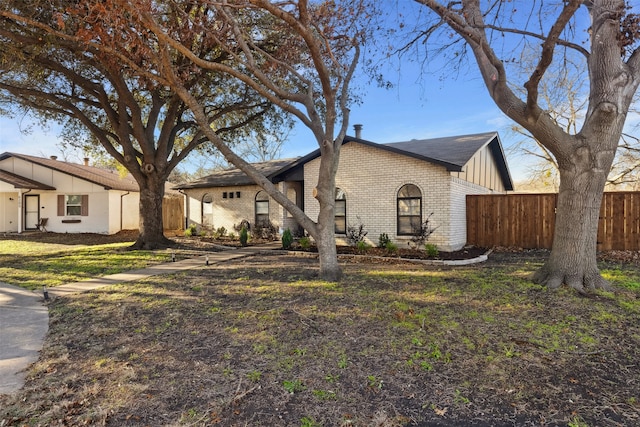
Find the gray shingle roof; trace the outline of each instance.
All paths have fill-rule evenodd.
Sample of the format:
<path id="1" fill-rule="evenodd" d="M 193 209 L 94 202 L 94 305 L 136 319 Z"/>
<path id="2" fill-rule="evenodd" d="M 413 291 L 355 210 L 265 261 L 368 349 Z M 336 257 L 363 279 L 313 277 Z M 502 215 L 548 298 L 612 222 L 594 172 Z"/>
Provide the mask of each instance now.
<path id="1" fill-rule="evenodd" d="M 452 165 L 462 168 L 475 154 L 480 149 L 491 142 L 497 136 L 496 132 L 485 133 L 417 140 L 415 139 L 408 141 L 384 144 L 385 146 L 422 157 L 427 160 L 446 165 Z"/>
<path id="2" fill-rule="evenodd" d="M 88 181 L 95 184 L 100 185 L 109 190 L 132 191 L 139 191 L 139 186 L 133 177 L 129 174 L 124 177 L 122 177 L 116 172 L 91 166 L 88 166 L 50 159 L 27 155 L 14 153 L 4 153 L 0 155 L 0 160 L 12 157 L 18 158 L 27 161 Z"/>
<path id="3" fill-rule="evenodd" d="M 380 144 L 357 138 L 346 136 L 343 142 L 345 144 L 353 142 L 415 158 L 443 166 L 449 171 L 460 171 L 475 154 L 482 148 L 488 145 L 492 153 L 506 190 L 513 190 L 513 185 L 497 132 L 487 132 L 483 133 L 428 139 L 414 140 L 384 144 Z M 237 168 L 233 168 L 214 173 L 199 180 L 175 187 L 179 189 L 218 187 L 253 184 L 252 180 Z M 273 181 L 283 180 L 288 172 L 298 169 L 306 163 L 320 156 L 320 150 L 318 149 L 304 156 L 294 159 L 285 159 L 253 164 Z"/>
<path id="4" fill-rule="evenodd" d="M 238 168 L 230 168 L 225 170 L 217 171 L 202 178 L 188 183 L 175 186 L 174 189 L 191 189 L 198 188 L 221 187 L 244 185 L 251 185 L 255 182 Z M 283 169 L 287 167 L 297 160 L 297 158 L 288 158 L 256 163 L 251 164 L 257 169 L 267 178 L 271 178 Z"/>
<path id="5" fill-rule="evenodd" d="M 55 190 L 55 188 L 50 186 L 12 173 L 4 170 L 0 170 L 0 181 L 3 181 L 12 185 L 17 189 L 26 189 L 49 190 Z"/>

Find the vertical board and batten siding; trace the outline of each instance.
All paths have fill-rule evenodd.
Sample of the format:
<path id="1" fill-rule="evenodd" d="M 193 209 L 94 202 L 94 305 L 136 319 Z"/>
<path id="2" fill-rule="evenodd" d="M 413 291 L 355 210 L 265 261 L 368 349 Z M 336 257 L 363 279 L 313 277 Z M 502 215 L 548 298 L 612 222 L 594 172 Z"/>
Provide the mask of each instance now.
<path id="1" fill-rule="evenodd" d="M 163 200 L 162 212 L 163 216 L 163 228 L 167 231 L 180 230 L 184 230 L 184 220 L 185 216 L 184 211 L 184 197 L 165 197 Z"/>
<path id="2" fill-rule="evenodd" d="M 485 247 L 501 246 L 531 248 L 551 248 L 553 240 L 557 194 L 511 194 L 507 195 L 467 195 L 467 244 Z M 606 192 L 603 197 L 600 213 L 597 242 L 597 250 L 640 250 L 640 192 Z"/>

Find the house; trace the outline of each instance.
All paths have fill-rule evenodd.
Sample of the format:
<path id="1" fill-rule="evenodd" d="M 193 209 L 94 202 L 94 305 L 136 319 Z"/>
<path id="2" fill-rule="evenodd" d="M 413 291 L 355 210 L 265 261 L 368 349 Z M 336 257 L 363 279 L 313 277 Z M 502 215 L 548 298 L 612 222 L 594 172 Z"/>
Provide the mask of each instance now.
<path id="1" fill-rule="evenodd" d="M 385 233 L 398 245 L 407 245 L 414 233 L 415 227 L 428 219 L 436 230 L 429 240 L 443 250 L 458 250 L 466 244 L 466 196 L 472 194 L 501 194 L 514 188 L 498 133 L 494 132 L 383 144 L 367 141 L 360 137 L 360 127 L 356 124 L 356 137 L 346 137 L 341 148 L 340 162 L 336 177 L 336 197 L 335 228 L 338 241 L 344 241 L 347 227 L 362 224 L 368 232 L 369 243 L 376 244 L 381 233 Z M 232 169 L 218 172 L 193 182 L 178 187 L 187 195 L 187 221 L 204 226 L 231 228 L 244 220 L 254 223 L 268 219 L 281 230 L 288 228 L 294 230 L 297 226 L 294 219 L 239 170 Z M 312 219 L 318 218 L 319 205 L 312 195 L 317 184 L 320 154 L 317 149 L 304 157 L 261 163 L 255 165 Z"/>
<path id="2" fill-rule="evenodd" d="M 137 229 L 139 225 L 139 186 L 130 175 L 122 177 L 116 172 L 90 166 L 85 158 L 85 164 L 76 164 L 57 160 L 55 156 L 44 158 L 8 152 L 0 155 L 0 232 L 20 232 L 38 229 L 46 217 L 46 230 L 54 232 L 67 233 L 91 232 L 95 233 L 112 234 L 124 229 Z"/>

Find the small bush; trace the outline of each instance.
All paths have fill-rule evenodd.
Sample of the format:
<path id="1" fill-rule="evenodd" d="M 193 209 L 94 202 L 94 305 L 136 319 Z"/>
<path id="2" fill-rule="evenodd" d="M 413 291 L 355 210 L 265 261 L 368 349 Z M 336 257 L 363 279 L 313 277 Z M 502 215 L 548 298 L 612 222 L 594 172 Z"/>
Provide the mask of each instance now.
<path id="1" fill-rule="evenodd" d="M 306 250 L 310 248 L 311 244 L 311 242 L 309 238 L 305 236 L 299 239 L 299 243 L 302 249 Z"/>
<path id="2" fill-rule="evenodd" d="M 398 246 L 394 243 L 390 241 L 388 241 L 385 246 L 385 248 L 389 253 L 393 254 L 397 253 L 398 249 Z"/>
<path id="3" fill-rule="evenodd" d="M 433 213 L 431 213 L 424 222 L 419 225 L 414 227 L 412 236 L 409 245 L 415 248 L 423 246 L 430 236 L 434 233 L 437 228 L 432 226 L 430 222 L 433 215 Z"/>
<path id="4" fill-rule="evenodd" d="M 237 236 L 235 233 L 229 233 L 228 236 L 230 240 L 236 240 Z"/>
<path id="5" fill-rule="evenodd" d="M 242 247 L 247 246 L 248 238 L 248 232 L 246 228 L 244 227 L 242 227 L 240 231 L 240 242 Z"/>
<path id="6" fill-rule="evenodd" d="M 243 227 L 246 228 L 250 233 L 251 229 L 250 223 L 248 220 L 244 219 L 238 224 L 234 224 L 233 227 L 234 230 L 239 233 L 240 231 Z"/>
<path id="7" fill-rule="evenodd" d="M 215 235 L 218 237 L 222 237 L 226 236 L 227 232 L 227 230 L 224 226 L 220 226 L 222 227 L 217 228 L 215 232 Z"/>
<path id="8" fill-rule="evenodd" d="M 364 239 L 368 233 L 368 232 L 364 230 L 364 225 L 361 221 L 359 217 L 358 218 L 359 223 L 356 225 L 348 225 L 346 232 L 346 238 L 349 246 L 357 246 L 360 242 L 364 242 Z"/>
<path id="9" fill-rule="evenodd" d="M 198 236 L 197 235 L 197 225 L 193 223 L 191 223 L 185 231 L 184 233 L 186 237 Z"/>
<path id="10" fill-rule="evenodd" d="M 287 250 L 290 249 L 293 241 L 293 237 L 291 232 L 289 228 L 287 228 L 283 233 L 281 240 L 282 240 L 282 247 Z"/>
<path id="11" fill-rule="evenodd" d="M 254 237 L 261 238 L 267 240 L 277 240 L 278 235 L 278 231 L 274 224 L 269 220 L 259 222 L 254 225 L 253 233 Z"/>
<path id="12" fill-rule="evenodd" d="M 356 245 L 358 251 L 362 253 L 366 252 L 370 246 L 366 242 L 362 241 L 359 241 Z"/>
<path id="13" fill-rule="evenodd" d="M 428 256 L 433 257 L 437 257 L 439 253 L 439 251 L 436 245 L 427 243 L 426 245 L 425 243 L 425 250 Z"/>
<path id="14" fill-rule="evenodd" d="M 387 244 L 391 241 L 387 233 L 381 233 L 379 236 L 378 243 L 377 247 L 382 248 L 386 248 Z"/>

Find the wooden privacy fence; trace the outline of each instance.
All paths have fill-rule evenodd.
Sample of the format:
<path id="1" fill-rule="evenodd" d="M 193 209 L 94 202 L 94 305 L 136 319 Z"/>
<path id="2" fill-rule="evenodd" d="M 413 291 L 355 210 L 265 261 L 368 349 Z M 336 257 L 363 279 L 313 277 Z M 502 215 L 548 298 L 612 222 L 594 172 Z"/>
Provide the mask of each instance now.
<path id="1" fill-rule="evenodd" d="M 163 224 L 164 230 L 170 231 L 175 230 L 182 230 L 184 227 L 184 198 L 181 196 L 177 197 L 165 197 L 163 200 Z"/>
<path id="2" fill-rule="evenodd" d="M 467 243 L 483 247 L 503 246 L 529 248 L 551 248 L 554 230 L 557 194 L 510 194 L 506 195 L 467 195 Z M 606 192 L 603 196 L 600 214 L 597 243 L 597 250 L 640 250 L 640 192 Z"/>

